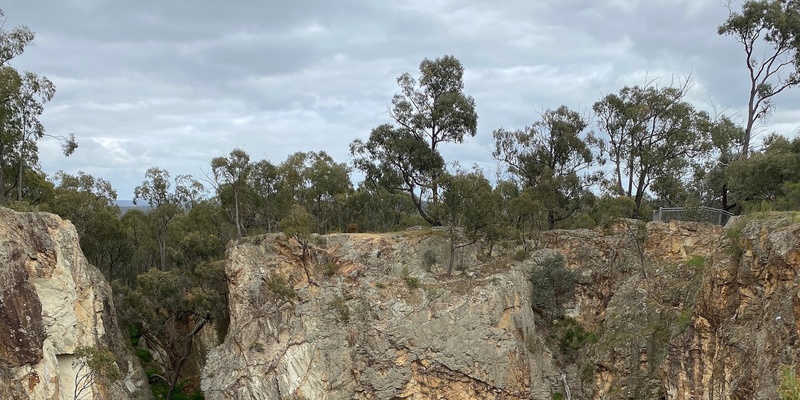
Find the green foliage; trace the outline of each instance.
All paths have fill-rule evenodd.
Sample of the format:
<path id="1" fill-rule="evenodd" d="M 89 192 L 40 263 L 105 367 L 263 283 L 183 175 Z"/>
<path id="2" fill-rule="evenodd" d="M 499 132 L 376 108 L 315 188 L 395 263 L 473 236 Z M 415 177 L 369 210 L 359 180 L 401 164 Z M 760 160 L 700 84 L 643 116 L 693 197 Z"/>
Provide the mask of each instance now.
<path id="1" fill-rule="evenodd" d="M 719 35 L 731 35 L 742 45 L 746 57 L 744 61 L 749 79 L 749 90 L 747 119 L 741 154 L 748 156 L 750 140 L 756 121 L 767 116 L 772 107 L 772 98 L 779 93 L 800 83 L 800 64 L 798 56 L 798 47 L 800 47 L 800 4 L 795 1 L 771 0 L 749 0 L 743 2 L 741 12 L 730 11 L 728 18 L 718 29 Z"/>
<path id="2" fill-rule="evenodd" d="M 606 183 L 612 193 L 633 198 L 635 205 L 634 213 L 628 217 L 638 216 L 651 183 L 658 177 L 684 175 L 693 159 L 707 155 L 712 149 L 711 134 L 712 122 L 707 113 L 697 110 L 684 99 L 690 86 L 686 84 L 680 87 L 666 87 L 644 86 L 625 87 L 617 93 L 608 95 L 593 105 L 600 127 L 608 137 L 608 141 L 604 142 L 604 149 L 614 167 L 612 178 Z"/>
<path id="3" fill-rule="evenodd" d="M 140 348 L 136 348 L 135 351 L 136 356 L 137 356 L 142 364 L 146 364 L 152 361 L 152 354 L 146 349 Z"/>
<path id="4" fill-rule="evenodd" d="M 778 391 L 782 400 L 800 400 L 800 382 L 793 368 L 788 366 L 781 366 L 779 370 L 780 372 L 780 384 Z"/>
<path id="5" fill-rule="evenodd" d="M 328 262 L 324 265 L 323 270 L 323 274 L 327 277 L 331 277 L 338 273 L 341 267 L 340 265 L 334 262 Z"/>
<path id="6" fill-rule="evenodd" d="M 200 392 L 195 392 L 187 389 L 185 381 L 177 384 L 176 388 L 171 398 L 173 400 L 203 400 L 205 396 Z M 150 384 L 151 391 L 155 399 L 165 399 L 169 391 L 169 385 L 165 382 L 157 379 L 151 379 L 151 386 Z"/>
<path id="7" fill-rule="evenodd" d="M 592 211 L 592 215 L 597 224 L 605 229 L 609 229 L 615 223 L 624 218 L 629 218 L 636 213 L 636 203 L 631 197 L 625 196 L 616 196 L 603 195 L 596 203 Z"/>
<path id="8" fill-rule="evenodd" d="M 436 216 L 438 220 L 449 225 L 450 256 L 448 266 L 447 275 L 451 276 L 454 265 L 456 250 L 474 243 L 484 234 L 484 229 L 496 222 L 496 212 L 499 199 L 492 190 L 491 185 L 480 170 L 476 169 L 469 173 L 460 172 L 455 175 L 445 175 L 438 181 L 443 191 L 441 202 L 437 205 L 431 206 L 431 214 Z M 461 233 L 456 227 L 462 228 L 466 238 L 460 240 Z"/>
<path id="9" fill-rule="evenodd" d="M 445 164 L 438 147 L 442 143 L 462 143 L 465 136 L 475 136 L 477 132 L 477 116 L 473 97 L 463 94 L 463 66 L 454 56 L 445 56 L 432 61 L 427 59 L 421 61 L 419 78 L 414 80 L 408 72 L 396 79 L 402 92 L 393 97 L 390 115 L 400 127 L 384 124 L 373 129 L 367 142 L 356 140 L 349 145 L 354 165 L 366 175 L 365 181 L 393 192 L 402 191 L 408 194 L 422 218 L 432 225 L 439 225 L 440 221 L 426 211 L 423 202 L 428 201 L 434 205 L 438 204 L 438 179 L 445 171 Z"/>
<path id="10" fill-rule="evenodd" d="M 563 256 L 558 253 L 546 255 L 538 266 L 533 268 L 530 278 L 532 285 L 532 308 L 551 320 L 560 317 L 563 313 L 563 305 L 571 299 L 573 295 L 576 283 L 575 273 L 565 268 L 565 261 Z"/>
<path id="11" fill-rule="evenodd" d="M 75 350 L 75 359 L 71 365 L 77 370 L 75 377 L 75 387 L 73 392 L 75 400 L 81 398 L 87 393 L 92 391 L 92 386 L 96 383 L 107 385 L 121 379 L 121 373 L 116 362 L 115 356 L 111 351 L 94 347 L 80 346 Z"/>
<path id="12" fill-rule="evenodd" d="M 437 264 L 437 258 L 435 253 L 432 249 L 428 249 L 423 253 L 422 264 L 423 267 L 426 271 L 430 272 L 433 266 Z"/>
<path id="13" fill-rule="evenodd" d="M 747 158 L 741 158 L 734 161 L 728 169 L 731 194 L 745 203 L 745 208 L 768 209 L 784 209 L 789 210 L 796 209 L 798 194 L 798 184 L 800 184 L 800 138 L 796 138 L 791 141 L 783 137 L 772 135 L 765 140 L 765 147 L 762 151 L 754 152 Z"/>
<path id="14" fill-rule="evenodd" d="M 403 272 L 402 270 L 403 279 L 405 283 L 409 290 L 414 290 L 420 287 L 421 285 L 419 279 L 419 278 L 410 275 L 408 269 L 404 267 Z"/>
<path id="15" fill-rule="evenodd" d="M 508 171 L 520 182 L 523 189 L 530 188 L 546 214 L 548 229 L 554 229 L 556 222 L 566 219 L 581 208 L 589 186 L 599 181 L 600 174 L 583 174 L 582 172 L 593 165 L 595 160 L 591 149 L 600 143 L 591 133 L 583 133 L 588 125 L 584 117 L 563 105 L 555 110 L 548 110 L 541 114 L 542 119 L 524 130 L 508 131 L 501 129 L 494 131 L 495 147 L 492 153 L 493 158 L 505 164 Z"/>
<path id="16" fill-rule="evenodd" d="M 557 323 L 553 328 L 553 332 L 556 338 L 560 351 L 569 359 L 574 359 L 576 353 L 586 345 L 597 342 L 598 337 L 595 333 L 586 331 L 578 322 L 571 318 L 564 318 Z"/>
<path id="17" fill-rule="evenodd" d="M 689 259 L 687 262 L 688 265 L 695 268 L 703 268 L 705 265 L 705 257 L 696 255 Z"/>
<path id="18" fill-rule="evenodd" d="M 524 248 L 520 248 L 515 251 L 515 252 L 513 256 L 513 259 L 517 261 L 522 261 L 528 258 L 528 251 Z"/>
<path id="19" fill-rule="evenodd" d="M 419 279 L 419 278 L 410 275 L 406 275 L 403 279 L 406 285 L 410 290 L 414 290 L 420 287 L 421 285 Z"/>
<path id="20" fill-rule="evenodd" d="M 277 299 L 286 301 L 294 299 L 296 297 L 296 293 L 293 287 L 287 283 L 286 279 L 282 275 L 276 274 L 272 274 L 266 281 L 267 288 Z"/>
<path id="21" fill-rule="evenodd" d="M 692 318 L 692 312 L 689 308 L 680 312 L 676 320 L 677 330 L 680 332 L 684 332 L 687 327 L 691 324 Z"/>

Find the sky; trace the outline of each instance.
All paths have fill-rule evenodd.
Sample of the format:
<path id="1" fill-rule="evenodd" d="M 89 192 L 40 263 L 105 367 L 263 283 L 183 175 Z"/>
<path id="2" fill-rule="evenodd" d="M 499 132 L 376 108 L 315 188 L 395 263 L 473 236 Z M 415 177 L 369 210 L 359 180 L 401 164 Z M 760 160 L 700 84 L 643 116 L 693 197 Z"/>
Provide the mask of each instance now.
<path id="1" fill-rule="evenodd" d="M 48 103 L 42 119 L 49 135 L 75 134 L 80 148 L 65 159 L 56 140 L 43 139 L 40 144 L 41 167 L 49 176 L 61 170 L 74 175 L 80 171 L 111 181 L 120 199 L 132 199 L 148 168 L 158 166 L 172 175 L 189 174 L 201 180 L 210 174 L 210 160 L 241 147 L 255 161 L 265 159 L 278 164 L 297 151 L 326 151 L 338 162 L 350 162 L 349 145 L 355 138 L 367 139 L 372 128 L 391 121 L 387 108 L 398 89 L 396 78 L 406 72 L 417 77 L 420 61 L 453 54 L 465 67 L 464 91 L 475 99 L 478 116 L 478 134 L 462 143 L 443 146 L 444 159 L 468 167 L 475 163 L 492 175 L 499 165 L 491 158 L 492 132 L 498 128 L 518 129 L 535 122 L 542 111 L 565 105 L 591 117 L 591 104 L 623 87 L 654 82 L 662 87 L 689 78 L 692 86 L 686 100 L 711 114 L 723 112 L 741 123 L 745 114 L 748 82 L 742 47 L 733 37 L 719 36 L 716 29 L 728 16 L 725 0 L 457 0 L 336 0 L 231 0 L 224 2 L 201 0 L 142 0 L 137 2 L 105 0 L 12 0 L 3 5 L 5 30 L 24 24 L 37 34 L 34 43 L 10 65 L 48 77 L 58 87 L 54 99 Z M 759 133 L 777 132 L 793 138 L 800 127 L 800 87 L 775 97 L 775 110 Z"/>

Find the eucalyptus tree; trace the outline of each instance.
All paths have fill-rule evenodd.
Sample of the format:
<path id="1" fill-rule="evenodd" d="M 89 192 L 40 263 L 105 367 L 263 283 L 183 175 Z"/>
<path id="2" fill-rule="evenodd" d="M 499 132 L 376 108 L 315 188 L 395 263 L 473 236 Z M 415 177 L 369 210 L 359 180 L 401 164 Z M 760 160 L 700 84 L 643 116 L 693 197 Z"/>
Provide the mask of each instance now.
<path id="1" fill-rule="evenodd" d="M 35 34 L 24 26 L 18 26 L 7 32 L 0 23 L 0 170 L 0 203 L 6 200 L 6 185 L 7 171 L 13 168 L 10 163 L 16 158 L 16 177 L 17 199 L 22 201 L 24 170 L 26 166 L 36 166 L 38 162 L 38 150 L 37 141 L 45 136 L 50 136 L 59 140 L 62 144 L 64 155 L 69 156 L 78 147 L 73 134 L 66 137 L 47 135 L 40 119 L 44 104 L 51 100 L 55 93 L 55 87 L 50 80 L 31 72 L 20 73 L 9 65 L 10 61 L 24 52 L 27 46 L 33 42 Z M 0 19 L 4 16 L 0 9 Z"/>
<path id="2" fill-rule="evenodd" d="M 463 66 L 454 56 L 444 56 L 433 60 L 424 59 L 419 66 L 420 76 L 416 79 L 406 72 L 396 79 L 401 91 L 393 97 L 389 114 L 397 125 L 385 124 L 373 129 L 367 142 L 356 140 L 350 146 L 355 166 L 366 174 L 366 178 L 378 183 L 391 190 L 400 190 L 408 193 L 421 216 L 432 225 L 440 225 L 438 221 L 427 212 L 424 205 L 425 200 L 437 205 L 439 195 L 436 180 L 445 172 L 445 164 L 439 152 L 439 145 L 443 143 L 462 143 L 466 137 L 476 136 L 477 130 L 477 118 L 474 99 L 464 93 Z"/>
<path id="3" fill-rule="evenodd" d="M 619 93 L 609 94 L 593 105 L 599 127 L 605 135 L 604 150 L 613 165 L 612 178 L 608 183 L 614 194 L 632 197 L 635 203 L 634 216 L 639 214 L 643 200 L 651 185 L 658 177 L 666 175 L 681 176 L 685 174 L 692 158 L 705 157 L 711 149 L 710 133 L 713 124 L 707 113 L 697 110 L 684 99 L 689 86 L 659 88 L 652 86 L 642 87 L 638 86 L 622 88 Z"/>
<path id="4" fill-rule="evenodd" d="M 547 229 L 554 229 L 557 222 L 568 218 L 580 208 L 582 197 L 590 185 L 598 182 L 600 178 L 598 174 L 589 172 L 589 168 L 596 164 L 593 149 L 600 143 L 591 132 L 585 132 L 588 124 L 583 116 L 564 105 L 555 110 L 548 110 L 543 113 L 540 120 L 522 130 L 510 131 L 499 129 L 494 132 L 495 148 L 492 153 L 493 158 L 503 163 L 509 172 L 516 177 L 523 188 L 531 188 L 547 215 Z"/>
<path id="5" fill-rule="evenodd" d="M 487 232 L 487 228 L 498 222 L 497 213 L 500 202 L 499 195 L 493 191 L 490 183 L 478 168 L 470 172 L 460 171 L 453 175 L 448 174 L 441 177 L 439 182 L 443 190 L 442 201 L 433 207 L 433 212 L 437 213 L 440 220 L 446 223 L 449 227 L 450 254 L 447 275 L 451 276 L 457 250 L 475 243 Z M 458 241 L 459 233 L 456 228 L 462 228 L 465 236 L 463 241 Z"/>
<path id="6" fill-rule="evenodd" d="M 290 155 L 278 168 L 278 172 L 281 177 L 282 183 L 281 190 L 292 198 L 293 202 L 305 206 L 315 219 L 315 232 L 324 234 L 332 225 L 344 229 L 342 217 L 347 195 L 352 191 L 352 184 L 350 180 L 350 169 L 345 163 L 338 163 L 324 151 L 318 152 L 298 152 Z"/>
<path id="7" fill-rule="evenodd" d="M 91 263 L 100 269 L 109 281 L 119 278 L 126 279 L 133 279 L 130 270 L 125 270 L 133 254 L 133 248 L 131 239 L 126 228 L 119 218 L 120 210 L 115 203 L 117 192 L 107 180 L 81 172 L 74 176 L 62 171 L 55 174 L 54 179 L 56 183 L 53 197 L 43 208 L 71 221 L 75 227 L 80 241 L 81 249 Z"/>
<path id="8" fill-rule="evenodd" d="M 756 122 L 765 118 L 773 107 L 772 101 L 775 96 L 787 89 L 800 84 L 800 16 L 800 0 L 748 0 L 743 3 L 740 12 L 733 11 L 729 2 L 729 15 L 725 22 L 718 27 L 718 34 L 732 36 L 742 45 L 745 55 L 744 63 L 747 69 L 749 84 L 747 110 L 747 118 L 740 152 L 746 158 L 750 150 L 750 144 Z"/>
<path id="9" fill-rule="evenodd" d="M 233 219 L 236 227 L 237 238 L 242 238 L 242 222 L 240 212 L 242 194 L 246 187 L 249 175 L 252 170 L 252 166 L 249 155 L 243 149 L 235 149 L 230 152 L 229 157 L 216 157 L 211 161 L 211 165 L 214 177 L 218 190 L 224 186 L 228 187 L 232 190 L 234 198 L 233 208 L 234 207 Z"/>
<path id="10" fill-rule="evenodd" d="M 204 194 L 203 185 L 189 175 L 180 175 L 172 182 L 169 172 L 158 167 L 150 167 L 145 174 L 145 180 L 139 185 L 134 188 L 134 205 L 143 199 L 151 208 L 146 216 L 153 223 L 159 250 L 160 269 L 165 269 L 167 265 L 167 252 L 170 222 L 175 218 L 191 208 Z"/>
<path id="11" fill-rule="evenodd" d="M 292 200 L 289 192 L 284 189 L 284 179 L 280 171 L 279 167 L 267 160 L 261 160 L 253 164 L 252 170 L 249 176 L 248 183 L 253 198 L 252 202 L 255 209 L 255 218 L 266 228 L 267 232 L 272 232 L 276 228 L 281 216 L 287 212 Z"/>

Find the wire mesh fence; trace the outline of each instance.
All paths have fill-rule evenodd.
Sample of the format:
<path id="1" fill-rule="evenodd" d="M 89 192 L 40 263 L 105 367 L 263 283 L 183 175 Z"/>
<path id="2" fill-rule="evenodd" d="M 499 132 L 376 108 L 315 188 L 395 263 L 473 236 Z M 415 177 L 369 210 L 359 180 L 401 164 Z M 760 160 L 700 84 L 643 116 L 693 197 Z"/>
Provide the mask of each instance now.
<path id="1" fill-rule="evenodd" d="M 657 210 L 653 211 L 653 221 L 657 221 L 668 222 L 672 220 L 707 222 L 724 226 L 733 214 L 727 211 L 719 209 L 701 206 L 702 207 L 690 208 L 676 207 L 666 208 L 662 207 Z"/>

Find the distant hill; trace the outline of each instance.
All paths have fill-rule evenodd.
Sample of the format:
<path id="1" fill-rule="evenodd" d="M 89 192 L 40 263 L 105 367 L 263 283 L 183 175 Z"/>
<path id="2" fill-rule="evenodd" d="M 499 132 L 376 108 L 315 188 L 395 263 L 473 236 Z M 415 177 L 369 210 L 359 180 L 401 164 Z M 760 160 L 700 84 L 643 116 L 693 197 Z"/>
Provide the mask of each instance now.
<path id="1" fill-rule="evenodd" d="M 143 211 L 147 211 L 151 208 L 148 204 L 144 203 L 134 204 L 133 200 L 116 200 L 116 204 L 120 209 L 122 214 L 123 214 L 130 210 L 134 209 L 138 209 Z"/>

